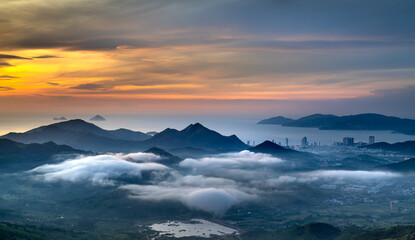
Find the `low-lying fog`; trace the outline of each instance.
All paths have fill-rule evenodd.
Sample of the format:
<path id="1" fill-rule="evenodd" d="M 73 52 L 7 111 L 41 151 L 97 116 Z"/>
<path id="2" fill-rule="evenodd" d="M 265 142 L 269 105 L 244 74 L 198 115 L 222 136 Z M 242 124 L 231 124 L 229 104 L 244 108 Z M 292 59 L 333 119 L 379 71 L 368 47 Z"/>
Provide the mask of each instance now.
<path id="1" fill-rule="evenodd" d="M 219 216 L 238 204 L 260 202 L 272 196 L 285 193 L 289 189 L 301 185 L 329 186 L 334 189 L 337 185 L 350 184 L 371 186 L 383 181 L 390 182 L 399 179 L 402 175 L 396 173 L 381 171 L 318 170 L 299 170 L 292 167 L 293 162 L 265 154 L 242 151 L 233 153 L 221 154 L 196 159 L 188 158 L 176 164 L 168 165 L 161 164 L 163 158 L 152 153 L 110 154 L 91 156 L 79 156 L 73 159 L 68 159 L 59 163 L 43 165 L 28 171 L 29 177 L 36 181 L 55 182 L 85 183 L 93 185 L 102 185 L 128 191 L 130 198 L 148 201 L 172 201 L 181 203 L 190 209 L 203 211 Z"/>

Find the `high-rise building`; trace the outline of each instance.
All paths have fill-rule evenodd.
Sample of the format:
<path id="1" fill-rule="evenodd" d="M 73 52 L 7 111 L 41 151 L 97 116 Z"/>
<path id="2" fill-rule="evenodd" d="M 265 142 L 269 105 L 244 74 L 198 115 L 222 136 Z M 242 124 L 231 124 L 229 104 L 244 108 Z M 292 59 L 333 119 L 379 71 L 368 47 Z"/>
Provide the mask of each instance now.
<path id="1" fill-rule="evenodd" d="M 375 137 L 373 136 L 369 136 L 369 144 L 374 144 L 375 142 Z"/>
<path id="2" fill-rule="evenodd" d="M 346 146 L 353 146 L 354 144 L 354 138 L 350 137 L 344 137 L 343 140 L 343 145 Z"/>
<path id="3" fill-rule="evenodd" d="M 289 146 L 288 138 L 285 138 L 285 146 L 289 147 L 287 146 Z"/>
<path id="4" fill-rule="evenodd" d="M 301 147 L 307 147 L 308 145 L 307 137 L 303 137 L 301 141 Z"/>

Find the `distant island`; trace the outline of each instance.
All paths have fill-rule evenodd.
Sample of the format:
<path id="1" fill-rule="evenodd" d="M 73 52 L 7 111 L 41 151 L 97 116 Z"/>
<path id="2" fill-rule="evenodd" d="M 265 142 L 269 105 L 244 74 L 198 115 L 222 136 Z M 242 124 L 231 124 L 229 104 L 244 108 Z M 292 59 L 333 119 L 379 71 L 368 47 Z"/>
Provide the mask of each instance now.
<path id="1" fill-rule="evenodd" d="M 291 127 L 296 127 L 317 128 L 321 130 L 388 130 L 409 135 L 415 135 L 415 120 L 411 119 L 406 119 L 378 114 L 369 113 L 354 115 L 340 116 L 321 114 L 313 114 L 296 120 L 280 116 L 262 120 L 257 124 L 270 124 Z"/>
<path id="2" fill-rule="evenodd" d="M 54 117 L 53 120 L 58 121 L 65 121 L 68 120 L 64 117 Z"/>
<path id="3" fill-rule="evenodd" d="M 92 121 L 105 121 L 107 120 L 103 117 L 99 115 L 97 115 L 93 117 L 89 120 Z"/>

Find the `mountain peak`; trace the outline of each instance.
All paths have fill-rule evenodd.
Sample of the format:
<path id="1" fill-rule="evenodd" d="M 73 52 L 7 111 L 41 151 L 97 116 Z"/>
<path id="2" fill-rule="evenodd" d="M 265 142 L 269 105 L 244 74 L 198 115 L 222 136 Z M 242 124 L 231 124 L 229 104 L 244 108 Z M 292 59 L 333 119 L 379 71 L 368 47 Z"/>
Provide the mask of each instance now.
<path id="1" fill-rule="evenodd" d="M 288 149 L 281 146 L 268 140 L 267 140 L 262 143 L 254 147 L 249 148 L 248 150 L 252 152 L 268 153 L 271 154 L 276 153 L 295 152 L 294 150 Z"/>
<path id="2" fill-rule="evenodd" d="M 207 131 L 211 131 L 211 130 L 207 128 L 198 122 L 197 123 L 191 124 L 184 129 L 183 128 L 182 132 L 186 132 L 191 131 L 191 132 L 198 131 L 202 131 L 200 130 Z"/>
<path id="3" fill-rule="evenodd" d="M 97 115 L 93 117 L 89 120 L 92 121 L 105 121 L 107 120 L 103 117 L 99 115 Z"/>

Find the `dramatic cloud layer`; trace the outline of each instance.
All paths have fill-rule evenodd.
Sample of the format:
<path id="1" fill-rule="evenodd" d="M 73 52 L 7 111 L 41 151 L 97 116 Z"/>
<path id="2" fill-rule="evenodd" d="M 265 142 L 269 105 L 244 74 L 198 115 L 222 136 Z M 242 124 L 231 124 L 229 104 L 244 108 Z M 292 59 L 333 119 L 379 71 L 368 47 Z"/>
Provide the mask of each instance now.
<path id="1" fill-rule="evenodd" d="M 255 153 L 246 150 L 236 153 L 232 153 L 222 154 L 212 157 L 208 157 L 200 159 L 192 159 L 190 158 L 185 160 L 180 163 L 180 166 L 188 168 L 202 169 L 211 168 L 216 168 L 220 169 L 229 168 L 235 168 L 247 166 L 251 166 L 272 165 L 277 164 L 282 162 L 283 160 L 280 159 L 267 154 Z"/>
<path id="2" fill-rule="evenodd" d="M 146 171 L 165 170 L 168 168 L 163 165 L 155 163 L 135 163 L 123 160 L 123 159 L 113 155 L 98 155 L 100 156 L 81 157 L 78 159 L 70 159 L 58 164 L 49 164 L 38 167 L 30 171 L 36 177 L 45 181 L 61 181 L 80 182 L 85 181 L 97 184 L 112 184 L 112 180 L 123 176 L 140 178 L 142 173 Z M 145 158 L 149 158 L 146 155 Z"/>
<path id="3" fill-rule="evenodd" d="M 348 185 L 357 183 L 371 185 L 384 181 L 390 181 L 402 175 L 390 172 L 374 171 L 320 170 L 299 172 L 285 167 L 290 165 L 288 160 L 284 161 L 266 154 L 243 151 L 242 152 L 222 154 L 196 159 L 184 159 L 177 168 L 171 168 L 157 163 L 162 157 L 149 153 L 139 153 L 90 156 L 67 160 L 60 163 L 40 166 L 28 172 L 41 181 L 55 181 L 86 182 L 108 186 L 113 186 L 127 191 L 132 199 L 138 199 L 144 201 L 173 201 L 180 202 L 191 209 L 208 212 L 220 217 L 233 207 L 246 202 L 252 202 L 265 200 L 266 196 L 272 199 L 288 189 L 305 184 L 318 188 L 322 184 Z M 144 173 L 148 173 L 145 179 L 141 179 Z"/>

